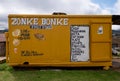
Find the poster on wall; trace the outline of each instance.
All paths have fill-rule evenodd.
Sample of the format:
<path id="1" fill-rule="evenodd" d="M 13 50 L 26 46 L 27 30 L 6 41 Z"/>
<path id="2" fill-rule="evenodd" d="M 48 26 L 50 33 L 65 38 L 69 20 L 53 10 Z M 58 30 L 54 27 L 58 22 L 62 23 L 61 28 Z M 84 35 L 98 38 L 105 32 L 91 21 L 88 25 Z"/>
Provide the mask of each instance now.
<path id="1" fill-rule="evenodd" d="M 89 61 L 89 26 L 79 26 L 75 25 L 77 26 L 71 26 L 71 61 L 73 62 L 88 61 Z"/>

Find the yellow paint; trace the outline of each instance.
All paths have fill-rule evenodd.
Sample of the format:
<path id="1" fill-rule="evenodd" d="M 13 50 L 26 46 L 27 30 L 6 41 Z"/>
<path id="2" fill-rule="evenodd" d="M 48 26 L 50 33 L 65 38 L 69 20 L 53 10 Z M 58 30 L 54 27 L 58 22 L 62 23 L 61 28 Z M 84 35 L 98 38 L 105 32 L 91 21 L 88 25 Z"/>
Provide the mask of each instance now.
<path id="1" fill-rule="evenodd" d="M 26 66 L 60 66 L 64 67 L 67 66 L 71 67 L 88 66 L 105 66 L 107 67 L 112 66 L 111 57 L 111 30 L 112 16 L 96 15 L 18 15 L 14 14 L 8 16 L 9 24 L 9 30 L 8 34 L 10 35 L 6 35 L 7 41 L 8 42 L 6 46 L 7 46 L 6 55 L 8 64 L 14 66 L 24 66 L 23 62 L 29 62 L 29 65 Z M 90 38 L 89 43 L 89 47 L 90 47 L 89 51 L 90 58 L 88 62 L 71 62 L 70 59 L 71 55 L 70 57 L 70 26 L 72 25 L 88 25 L 89 27 L 89 34 Z M 12 21 L 11 18 L 38 18 L 38 24 L 40 24 L 42 23 L 41 18 L 59 18 L 68 18 L 68 20 L 66 19 L 65 22 L 62 19 L 62 24 L 61 26 L 60 24 L 56 25 L 52 24 L 52 28 L 48 29 L 30 29 L 30 25 L 12 25 Z M 20 39 L 20 35 L 17 35 L 13 36 L 13 34 L 15 30 L 22 30 L 14 33 L 22 34 L 21 33 L 27 30 L 30 36 L 30 40 L 29 38 L 25 40 L 21 40 Z M 30 53 L 34 52 L 38 51 L 36 52 L 40 55 L 32 56 L 23 56 L 21 55 L 21 51 L 29 51 Z M 20 41 L 19 45 L 13 45 L 13 43 L 14 39 L 16 39 L 20 40 Z M 98 29 L 102 29 L 103 30 L 102 34 L 100 34 L 98 33 Z M 14 49 L 17 49 L 17 52 L 14 51 Z M 32 21 L 32 23 L 37 23 L 34 21 Z M 67 20 L 68 23 L 66 23 Z M 65 23 L 65 25 L 63 25 L 64 23 Z"/>

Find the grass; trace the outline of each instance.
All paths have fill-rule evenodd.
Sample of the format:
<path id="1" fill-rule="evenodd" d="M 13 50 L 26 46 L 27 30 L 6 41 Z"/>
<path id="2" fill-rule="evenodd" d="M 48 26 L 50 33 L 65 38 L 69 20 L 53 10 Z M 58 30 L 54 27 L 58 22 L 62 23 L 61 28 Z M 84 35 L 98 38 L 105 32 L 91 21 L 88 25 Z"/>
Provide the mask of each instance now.
<path id="1" fill-rule="evenodd" d="M 114 70 L 108 70 L 108 71 L 97 69 L 99 70 L 80 70 L 82 69 L 77 70 L 79 69 L 75 70 L 76 69 L 69 70 L 65 69 L 57 71 L 55 70 L 49 70 L 51 69 L 46 70 L 34 69 L 30 69 L 26 70 L 28 69 L 22 70 L 24 69 L 14 70 L 12 67 L 8 66 L 5 62 L 4 64 L 0 64 L 0 81 L 120 81 L 120 72 L 112 71 Z"/>

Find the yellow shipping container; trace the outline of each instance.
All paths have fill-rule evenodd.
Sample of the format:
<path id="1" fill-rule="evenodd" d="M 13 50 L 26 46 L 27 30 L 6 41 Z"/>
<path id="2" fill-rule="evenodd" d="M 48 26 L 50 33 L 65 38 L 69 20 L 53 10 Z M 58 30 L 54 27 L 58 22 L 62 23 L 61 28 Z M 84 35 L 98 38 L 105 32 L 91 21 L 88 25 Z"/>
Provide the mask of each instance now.
<path id="1" fill-rule="evenodd" d="M 12 14 L 8 16 L 9 26 L 9 31 L 6 35 L 7 41 L 7 49 L 6 51 L 7 63 L 12 66 L 51 66 L 70 67 L 91 66 L 103 66 L 105 70 L 106 69 L 109 69 L 109 66 L 112 66 L 112 61 L 111 63 L 112 58 L 111 47 L 111 32 L 112 16 L 104 15 L 20 15 Z"/>

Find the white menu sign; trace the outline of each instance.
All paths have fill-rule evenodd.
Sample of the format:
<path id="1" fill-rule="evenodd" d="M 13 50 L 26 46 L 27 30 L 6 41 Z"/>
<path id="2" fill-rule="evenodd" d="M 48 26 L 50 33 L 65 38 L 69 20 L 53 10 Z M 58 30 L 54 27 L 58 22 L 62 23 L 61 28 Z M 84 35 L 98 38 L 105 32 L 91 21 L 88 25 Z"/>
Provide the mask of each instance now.
<path id="1" fill-rule="evenodd" d="M 72 62 L 87 61 L 89 60 L 89 26 L 71 26 L 71 60 Z"/>

